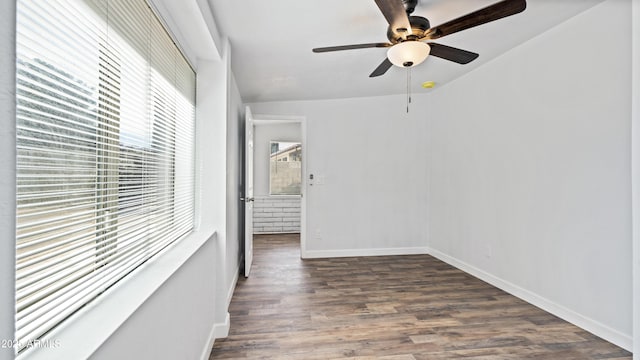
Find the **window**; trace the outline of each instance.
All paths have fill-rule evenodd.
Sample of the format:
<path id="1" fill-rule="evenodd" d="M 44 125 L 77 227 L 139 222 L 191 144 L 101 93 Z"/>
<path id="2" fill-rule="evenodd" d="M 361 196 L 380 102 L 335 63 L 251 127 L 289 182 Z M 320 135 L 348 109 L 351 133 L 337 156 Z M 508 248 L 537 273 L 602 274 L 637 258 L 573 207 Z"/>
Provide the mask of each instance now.
<path id="1" fill-rule="evenodd" d="M 19 0 L 17 4 L 17 139 L 16 338 L 22 344 L 39 338 L 108 288 L 169 245 L 192 231 L 194 214 L 194 170 L 195 74 L 144 0 L 108 0 L 64 1 Z"/>
<path id="2" fill-rule="evenodd" d="M 301 191 L 301 172 L 302 148 L 300 143 L 275 141 L 270 142 L 270 195 L 300 195 Z"/>

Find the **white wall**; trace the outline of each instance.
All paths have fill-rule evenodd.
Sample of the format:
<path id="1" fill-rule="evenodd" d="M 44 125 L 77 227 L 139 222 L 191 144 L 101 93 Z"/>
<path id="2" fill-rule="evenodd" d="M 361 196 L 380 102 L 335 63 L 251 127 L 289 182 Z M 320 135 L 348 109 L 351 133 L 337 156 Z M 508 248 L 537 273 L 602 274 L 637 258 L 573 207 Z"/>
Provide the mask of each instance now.
<path id="1" fill-rule="evenodd" d="M 211 330 L 214 321 L 213 310 L 216 290 L 215 281 L 216 265 L 212 260 L 215 256 L 216 241 L 212 240 L 206 243 L 157 291 L 115 332 L 110 336 L 90 358 L 91 360 L 134 359 L 206 359 L 203 355 L 208 356 Z M 71 357 L 60 357 L 60 359 L 68 359 Z"/>
<path id="2" fill-rule="evenodd" d="M 429 209 L 430 217 L 429 245 L 434 254 L 561 316 L 627 349 L 631 348 L 632 323 L 630 137 L 631 100 L 630 1 L 609 0 L 586 11 L 433 93 L 431 97 L 428 162 L 430 171 Z"/>
<path id="3" fill-rule="evenodd" d="M 0 340 L 10 340 L 14 338 L 14 325 L 15 299 L 14 295 L 15 285 L 15 240 L 15 211 L 15 159 L 16 153 L 15 144 L 15 23 L 16 5 L 15 1 L 1 1 L 0 6 L 0 57 L 0 108 L 0 167 L 2 171 L 0 178 L 0 334 Z M 0 347 L 0 360 L 14 359 L 13 349 Z"/>
<path id="4" fill-rule="evenodd" d="M 634 360 L 640 360 L 640 2 L 634 1 L 632 4 L 632 21 L 633 25 L 632 44 L 632 66 L 633 70 L 632 79 L 632 125 L 633 135 L 632 166 L 633 174 L 632 178 L 633 198 L 633 214 L 634 262 L 633 280 L 634 286 L 634 324 L 633 328 L 634 344 Z"/>
<path id="5" fill-rule="evenodd" d="M 231 282 L 227 278 L 234 275 L 226 273 L 228 268 L 233 268 L 233 264 L 227 264 L 228 233 L 227 224 L 230 218 L 227 211 L 228 182 L 226 169 L 227 163 L 228 138 L 227 134 L 229 117 L 231 71 L 230 70 L 230 46 L 227 39 L 223 45 L 224 49 L 221 61 L 217 62 L 203 61 L 198 64 L 198 76 L 206 79 L 201 86 L 198 80 L 197 115 L 206 120 L 206 124 L 196 129 L 198 138 L 202 143 L 203 148 L 198 154 L 200 162 L 215 164 L 207 173 L 203 173 L 199 178 L 201 182 L 201 191 L 211 192 L 214 196 L 207 198 L 202 198 L 201 207 L 215 206 L 215 211 L 202 220 L 214 226 L 217 236 L 217 257 L 213 260 L 216 264 L 215 282 L 220 285 L 216 292 L 215 299 L 215 333 L 216 337 L 226 336 L 229 325 L 229 315 L 227 311 L 227 297 L 228 291 L 225 286 Z M 210 276 L 204 271 L 202 276 Z"/>
<path id="6" fill-rule="evenodd" d="M 261 103 L 249 104 L 255 114 L 295 116 L 306 116 L 307 139 L 304 145 L 307 175 L 314 174 L 316 179 L 313 186 L 306 184 L 307 218 L 306 249 L 302 250 L 305 257 L 399 254 L 424 252 L 426 241 L 426 168 L 422 160 L 426 151 L 424 115 L 417 108 L 407 117 L 403 96 L 360 98 L 336 100 Z M 420 103 L 419 96 L 414 96 L 414 103 Z"/>
<path id="7" fill-rule="evenodd" d="M 254 139 L 254 196 L 269 196 L 269 183 L 270 169 L 269 165 L 270 157 L 270 141 L 301 142 L 301 127 L 299 123 L 281 123 L 277 124 L 261 124 L 255 126 Z M 255 115 L 257 113 L 252 109 Z"/>

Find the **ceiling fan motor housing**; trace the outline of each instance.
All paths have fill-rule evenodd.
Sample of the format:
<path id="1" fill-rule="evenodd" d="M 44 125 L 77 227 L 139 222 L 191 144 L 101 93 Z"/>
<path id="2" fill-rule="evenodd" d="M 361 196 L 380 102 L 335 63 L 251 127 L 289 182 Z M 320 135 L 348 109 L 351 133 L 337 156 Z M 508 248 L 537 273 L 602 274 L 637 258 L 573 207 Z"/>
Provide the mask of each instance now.
<path id="1" fill-rule="evenodd" d="M 390 42 L 394 44 L 407 40 L 417 40 L 423 37 L 426 31 L 430 28 L 430 24 L 429 20 L 423 17 L 419 16 L 410 16 L 409 20 L 411 27 L 411 33 L 408 32 L 407 29 L 395 29 L 389 26 L 387 30 L 387 37 Z"/>

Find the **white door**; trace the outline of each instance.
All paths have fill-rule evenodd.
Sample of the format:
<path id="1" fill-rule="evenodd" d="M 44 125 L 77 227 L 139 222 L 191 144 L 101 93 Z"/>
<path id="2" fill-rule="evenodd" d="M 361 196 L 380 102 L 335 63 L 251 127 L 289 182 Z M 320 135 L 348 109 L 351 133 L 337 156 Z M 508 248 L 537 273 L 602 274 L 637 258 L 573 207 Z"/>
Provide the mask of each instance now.
<path id="1" fill-rule="evenodd" d="M 244 276 L 248 277 L 251 269 L 253 254 L 253 221 L 254 183 L 254 127 L 253 118 L 249 107 L 247 105 L 245 116 L 245 197 L 241 199 L 245 201 L 245 233 Z"/>

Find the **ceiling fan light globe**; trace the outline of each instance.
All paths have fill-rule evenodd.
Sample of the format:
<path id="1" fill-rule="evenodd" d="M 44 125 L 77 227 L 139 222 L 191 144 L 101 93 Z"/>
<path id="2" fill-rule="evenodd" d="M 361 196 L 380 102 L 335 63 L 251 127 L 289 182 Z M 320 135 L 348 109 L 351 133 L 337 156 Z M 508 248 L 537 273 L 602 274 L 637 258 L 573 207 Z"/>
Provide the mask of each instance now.
<path id="1" fill-rule="evenodd" d="M 423 62 L 428 56 L 430 52 L 430 46 L 426 43 L 418 41 L 404 41 L 389 48 L 387 55 L 390 62 L 396 66 L 401 67 L 413 67 Z"/>

